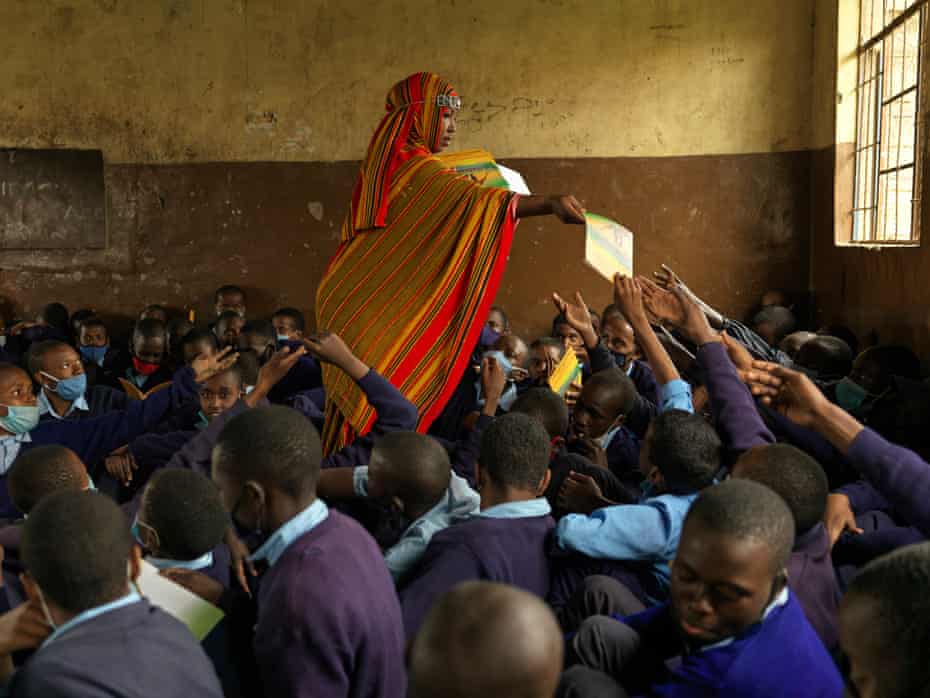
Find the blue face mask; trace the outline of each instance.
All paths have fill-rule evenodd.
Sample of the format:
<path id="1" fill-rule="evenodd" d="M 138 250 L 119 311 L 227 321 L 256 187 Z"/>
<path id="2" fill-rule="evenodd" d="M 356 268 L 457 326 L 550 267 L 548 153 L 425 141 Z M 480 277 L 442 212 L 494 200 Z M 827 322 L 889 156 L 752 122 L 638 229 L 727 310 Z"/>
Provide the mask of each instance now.
<path id="1" fill-rule="evenodd" d="M 8 413 L 5 417 L 0 417 L 0 428 L 10 433 L 18 435 L 27 433 L 34 429 L 38 424 L 40 418 L 38 406 L 20 406 L 0 405 L 7 408 Z"/>
<path id="2" fill-rule="evenodd" d="M 194 427 L 198 430 L 202 430 L 209 426 L 209 420 L 203 411 L 198 411 L 198 420 Z"/>
<path id="3" fill-rule="evenodd" d="M 65 379 L 59 379 L 45 372 L 41 372 L 41 375 L 58 382 L 53 391 L 66 401 L 74 401 L 85 395 L 87 388 L 87 378 L 86 374 L 81 374 Z"/>
<path id="4" fill-rule="evenodd" d="M 513 369 L 513 365 L 509 358 L 501 351 L 497 350 L 489 351 L 484 353 L 483 358 L 491 358 L 495 360 L 498 365 L 509 379 L 511 373 Z"/>
<path id="5" fill-rule="evenodd" d="M 99 347 L 95 346 L 81 346 L 79 350 L 83 358 L 102 366 L 104 359 L 109 348 L 108 346 Z"/>
<path id="6" fill-rule="evenodd" d="M 866 389 L 854 382 L 850 378 L 846 377 L 837 383 L 835 387 L 837 402 L 842 409 L 850 413 L 854 412 L 862 407 L 869 395 Z"/>
<path id="7" fill-rule="evenodd" d="M 285 343 L 290 341 L 290 337 L 287 335 L 277 335 L 277 341 L 280 345 L 280 343 Z"/>
<path id="8" fill-rule="evenodd" d="M 500 339 L 501 335 L 493 330 L 488 325 L 484 325 L 482 329 L 479 341 L 479 345 L 483 347 L 488 347 L 492 346 Z"/>

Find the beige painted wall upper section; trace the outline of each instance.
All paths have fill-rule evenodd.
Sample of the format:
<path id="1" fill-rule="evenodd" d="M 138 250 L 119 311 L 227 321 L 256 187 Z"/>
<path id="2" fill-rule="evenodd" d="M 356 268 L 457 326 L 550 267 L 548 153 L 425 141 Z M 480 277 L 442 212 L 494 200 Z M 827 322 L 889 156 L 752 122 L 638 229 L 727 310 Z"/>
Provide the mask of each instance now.
<path id="1" fill-rule="evenodd" d="M 360 158 L 383 107 L 384 96 L 392 83 L 419 69 L 436 70 L 454 81 L 465 98 L 458 147 L 484 146 L 500 157 L 654 156 L 783 151 L 812 147 L 811 102 L 814 44 L 814 0 L 209 0 L 0 0 L 5 29 L 0 74 L 0 146 L 101 148 L 109 162 L 169 162 L 245 160 L 339 160 Z"/>

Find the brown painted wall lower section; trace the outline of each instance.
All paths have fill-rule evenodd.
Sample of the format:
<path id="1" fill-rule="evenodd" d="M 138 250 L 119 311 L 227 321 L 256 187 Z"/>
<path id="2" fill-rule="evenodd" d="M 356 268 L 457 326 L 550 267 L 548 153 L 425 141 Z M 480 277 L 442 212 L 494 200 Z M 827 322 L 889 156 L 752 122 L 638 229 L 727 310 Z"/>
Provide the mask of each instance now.
<path id="1" fill-rule="evenodd" d="M 279 305 L 296 305 L 311 314 L 316 285 L 335 247 L 357 168 L 355 163 L 230 163 L 168 166 L 113 165 L 107 168 L 109 239 L 129 239 L 131 269 L 116 273 L 104 269 L 72 268 L 53 273 L 24 270 L 0 271 L 0 294 L 11 298 L 17 315 L 29 316 L 49 300 L 62 300 L 72 309 L 88 306 L 108 315 L 133 315 L 148 301 L 180 308 L 192 304 L 202 314 L 210 309 L 212 289 L 223 283 L 238 283 L 248 289 L 250 314 L 267 313 Z M 666 261 L 696 290 L 732 316 L 742 316 L 766 288 L 807 289 L 810 212 L 810 152 L 768 154 L 661 158 L 517 159 L 505 163 L 521 172 L 536 193 L 570 192 L 578 195 L 590 209 L 621 221 L 636 233 L 635 263 L 638 272 L 648 273 Z M 561 225 L 553 219 L 529 219 L 520 225 L 498 301 L 510 311 L 516 331 L 531 337 L 545 332 L 554 313 L 548 296 L 554 289 L 566 294 L 580 288 L 589 304 L 599 309 L 611 300 L 610 285 L 583 265 L 584 239 L 582 228 Z"/>
<path id="2" fill-rule="evenodd" d="M 813 167 L 812 190 L 814 194 L 814 236 L 812 248 L 812 280 L 816 295 L 820 322 L 839 322 L 847 324 L 864 340 L 875 330 L 880 342 L 904 342 L 924 352 L 930 351 L 930 245 L 926 241 L 920 248 L 900 248 L 877 250 L 835 246 L 834 219 L 843 223 L 843 212 L 849 208 L 840 199 L 852 199 L 847 187 L 834 191 L 834 163 L 837 159 L 837 149 L 831 148 L 812 153 Z M 839 161 L 850 160 L 849 146 L 841 146 Z M 930 221 L 926 197 L 921 217 L 923 221 Z M 841 173 L 838 182 L 850 180 Z"/>

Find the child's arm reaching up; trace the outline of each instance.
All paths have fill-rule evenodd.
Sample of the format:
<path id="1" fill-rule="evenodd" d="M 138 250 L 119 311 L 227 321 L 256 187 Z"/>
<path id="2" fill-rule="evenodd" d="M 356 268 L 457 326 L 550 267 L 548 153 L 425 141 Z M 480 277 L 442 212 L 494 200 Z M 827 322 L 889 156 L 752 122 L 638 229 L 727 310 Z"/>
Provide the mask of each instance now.
<path id="1" fill-rule="evenodd" d="M 658 408 L 660 412 L 670 409 L 679 409 L 693 413 L 690 386 L 682 380 L 674 364 L 653 330 L 645 311 L 643 292 L 640 281 L 617 274 L 614 280 L 614 301 L 633 328 L 638 341 L 660 387 L 661 404 Z"/>
<path id="2" fill-rule="evenodd" d="M 346 467 L 367 464 L 376 438 L 383 434 L 395 431 L 411 431 L 416 428 L 419 416 L 415 406 L 411 403 L 387 380 L 356 357 L 345 343 L 338 335 L 324 332 L 305 340 L 306 348 L 320 360 L 332 364 L 347 373 L 360 387 L 377 413 L 377 418 L 370 432 L 357 438 L 348 446 L 336 453 L 324 458 L 321 468 Z"/>
<path id="3" fill-rule="evenodd" d="M 930 536 L 930 512 L 926 504 L 930 499 L 930 465 L 914 452 L 889 442 L 870 429 L 865 427 L 840 407 L 831 403 L 808 377 L 779 365 L 765 362 L 754 362 L 755 370 L 748 378 L 755 384 L 753 390 L 795 424 L 817 431 L 848 459 L 882 495 L 886 497 L 899 515 L 909 524 L 918 528 L 926 536 Z"/>

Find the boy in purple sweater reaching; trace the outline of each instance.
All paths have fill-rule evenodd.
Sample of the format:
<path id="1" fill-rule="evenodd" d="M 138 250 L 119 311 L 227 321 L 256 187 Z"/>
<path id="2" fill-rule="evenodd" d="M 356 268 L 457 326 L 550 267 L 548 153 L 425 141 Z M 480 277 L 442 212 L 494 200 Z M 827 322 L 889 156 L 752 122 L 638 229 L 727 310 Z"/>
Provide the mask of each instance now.
<path id="1" fill-rule="evenodd" d="M 577 664 L 564 673 L 559 696 L 662 696 L 668 698 L 695 698 L 712 695 L 722 698 L 839 698 L 844 693 L 841 677 L 787 585 L 786 567 L 794 540 L 794 522 L 789 508 L 775 492 L 760 484 L 744 480 L 733 480 L 704 490 L 688 513 L 672 570 L 671 603 L 628 617 L 595 616 L 586 620 L 569 644 L 570 663 Z"/>

